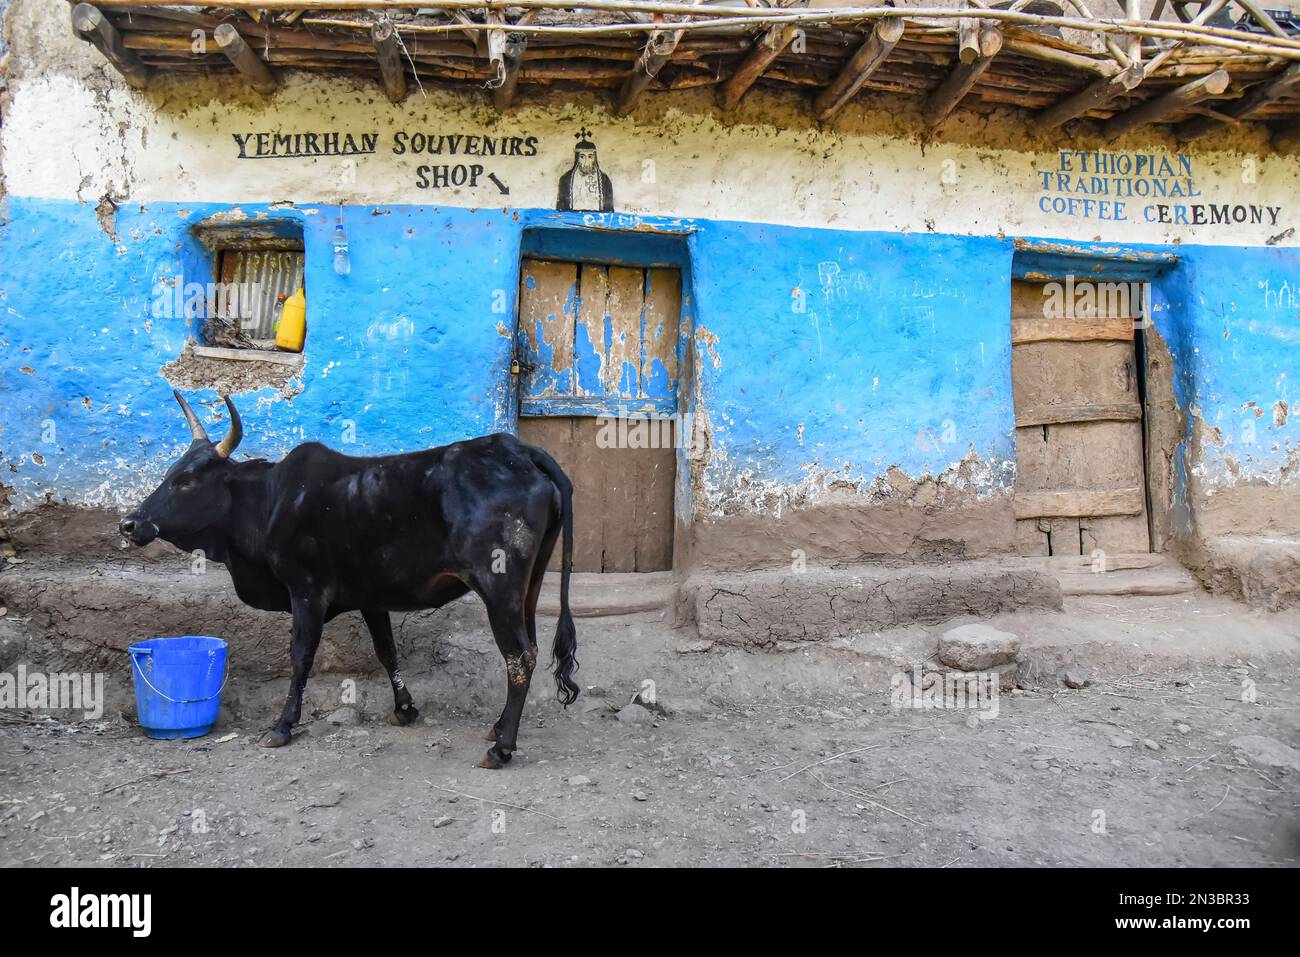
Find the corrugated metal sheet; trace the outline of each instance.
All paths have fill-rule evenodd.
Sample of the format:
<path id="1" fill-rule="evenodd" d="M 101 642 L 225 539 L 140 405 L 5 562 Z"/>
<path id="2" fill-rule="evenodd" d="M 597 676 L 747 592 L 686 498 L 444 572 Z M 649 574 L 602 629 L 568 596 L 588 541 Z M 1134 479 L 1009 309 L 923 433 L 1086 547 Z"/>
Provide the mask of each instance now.
<path id="1" fill-rule="evenodd" d="M 221 282 L 237 284 L 238 289 L 232 293 L 233 299 L 223 309 L 220 303 L 217 309 L 225 315 L 236 312 L 243 332 L 253 339 L 268 339 L 274 337 L 274 325 L 278 315 L 277 299 L 280 294 L 290 296 L 303 284 L 304 266 L 304 253 L 300 251 L 250 251 L 228 250 L 223 253 Z"/>

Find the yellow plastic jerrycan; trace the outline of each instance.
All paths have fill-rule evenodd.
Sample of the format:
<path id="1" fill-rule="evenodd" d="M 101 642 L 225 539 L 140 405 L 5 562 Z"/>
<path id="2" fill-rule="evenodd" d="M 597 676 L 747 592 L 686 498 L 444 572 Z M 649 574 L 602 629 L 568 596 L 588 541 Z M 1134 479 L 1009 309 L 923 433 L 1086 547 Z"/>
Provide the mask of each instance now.
<path id="1" fill-rule="evenodd" d="M 300 287 L 284 302 L 276 330 L 275 343 L 277 348 L 288 351 L 298 352 L 302 350 L 305 338 L 305 318 L 306 306 L 305 289 Z"/>

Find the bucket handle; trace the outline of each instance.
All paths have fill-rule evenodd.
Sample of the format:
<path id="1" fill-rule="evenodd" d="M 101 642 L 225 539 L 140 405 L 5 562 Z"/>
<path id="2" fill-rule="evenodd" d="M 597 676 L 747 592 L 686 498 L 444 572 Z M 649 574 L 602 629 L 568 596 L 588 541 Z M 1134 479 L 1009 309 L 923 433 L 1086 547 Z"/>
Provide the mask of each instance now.
<path id="1" fill-rule="evenodd" d="M 221 685 L 215 693 L 204 698 L 181 700 L 174 699 L 163 693 L 153 685 L 145 675 L 136 657 L 137 654 L 148 655 L 152 650 L 146 649 L 141 651 L 129 650 L 130 657 L 143 682 L 156 694 L 169 702 L 179 704 L 200 703 L 220 696 L 226 685 L 229 675 L 229 660 L 227 659 Z"/>

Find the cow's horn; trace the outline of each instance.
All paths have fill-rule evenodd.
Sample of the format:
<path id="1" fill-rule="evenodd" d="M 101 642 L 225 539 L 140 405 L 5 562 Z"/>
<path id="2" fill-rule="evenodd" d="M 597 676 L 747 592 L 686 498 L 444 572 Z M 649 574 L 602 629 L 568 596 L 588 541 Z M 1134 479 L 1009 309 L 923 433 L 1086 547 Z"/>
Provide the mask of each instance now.
<path id="1" fill-rule="evenodd" d="M 210 441 L 205 429 L 183 396 L 176 390 L 172 391 L 184 414 L 191 431 L 193 440 Z"/>
<path id="2" fill-rule="evenodd" d="M 224 399 L 230 414 L 230 426 L 226 435 L 221 441 L 216 450 L 218 455 L 223 458 L 228 458 L 238 446 L 242 438 L 242 423 L 239 415 L 232 401 L 228 395 Z"/>

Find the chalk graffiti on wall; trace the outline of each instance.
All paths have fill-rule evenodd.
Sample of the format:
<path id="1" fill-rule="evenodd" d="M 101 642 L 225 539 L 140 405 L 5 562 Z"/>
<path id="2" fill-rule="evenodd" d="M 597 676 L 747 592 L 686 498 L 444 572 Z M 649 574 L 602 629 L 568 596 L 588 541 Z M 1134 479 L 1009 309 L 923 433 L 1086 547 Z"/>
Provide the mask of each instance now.
<path id="1" fill-rule="evenodd" d="M 1059 150 L 1055 169 L 1037 170 L 1041 192 L 1038 202 L 1039 211 L 1075 219 L 1121 222 L 1139 222 L 1178 225 L 1278 225 L 1281 206 L 1213 201 L 1205 198 L 1197 184 L 1191 158 L 1182 154 Z M 1243 182 L 1248 182 L 1249 171 L 1243 171 Z"/>
<path id="2" fill-rule="evenodd" d="M 1258 281 L 1258 286 L 1264 293 L 1264 309 L 1281 309 L 1285 310 L 1300 309 L 1300 281 L 1295 285 L 1284 279 L 1276 283 L 1271 277 Z"/>

